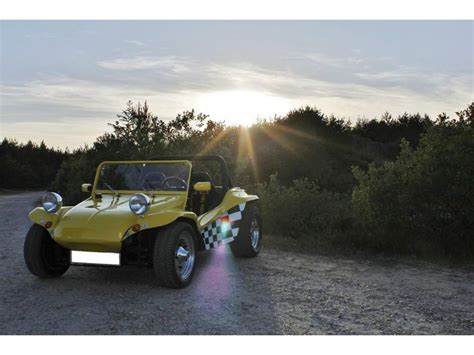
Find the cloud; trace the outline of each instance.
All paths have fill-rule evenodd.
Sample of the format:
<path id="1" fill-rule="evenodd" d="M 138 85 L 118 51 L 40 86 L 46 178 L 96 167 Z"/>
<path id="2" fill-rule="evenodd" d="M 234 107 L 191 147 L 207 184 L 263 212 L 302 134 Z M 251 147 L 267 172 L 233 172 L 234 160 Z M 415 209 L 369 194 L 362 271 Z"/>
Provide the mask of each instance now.
<path id="1" fill-rule="evenodd" d="M 13 108 L 20 110 L 23 105 L 34 104 L 46 104 L 55 107 L 62 108 L 66 107 L 75 108 L 80 108 L 85 111 L 91 110 L 102 112 L 110 112 L 109 106 L 116 103 L 114 98 L 120 99 L 123 94 L 119 88 L 110 87 L 101 83 L 83 80 L 74 79 L 67 77 L 61 76 L 59 77 L 52 77 L 45 79 L 31 81 L 23 85 L 2 85 L 1 90 L 3 99 L 2 102 L 2 107 Z"/>
<path id="2" fill-rule="evenodd" d="M 471 75 L 459 73 L 455 73 L 447 74 L 448 73 L 426 72 L 413 68 L 405 67 L 401 67 L 397 70 L 370 72 L 365 72 L 355 73 L 355 75 L 362 80 L 363 84 L 378 87 L 378 86 L 391 87 L 400 90 L 410 91 L 422 96 L 434 98 L 445 102 L 454 99 L 465 97 L 466 103 L 472 99 L 472 95 L 473 79 Z"/>
<path id="3" fill-rule="evenodd" d="M 124 57 L 107 60 L 102 60 L 97 63 L 99 66 L 106 69 L 123 71 L 134 70 L 148 70 L 152 69 L 165 70 L 175 73 L 182 73 L 189 70 L 189 63 L 185 60 L 177 58 L 173 56 L 164 56 L 160 57 L 150 56 L 137 56 L 133 57 Z"/>
<path id="4" fill-rule="evenodd" d="M 132 39 L 130 40 L 125 40 L 125 43 L 134 45 L 139 47 L 143 47 L 147 45 L 145 43 L 138 40 L 134 40 Z"/>
<path id="5" fill-rule="evenodd" d="M 352 66 L 353 65 L 359 65 L 365 62 L 360 56 L 361 55 L 353 56 L 341 57 L 329 56 L 325 54 L 321 53 L 306 53 L 301 55 L 302 59 L 303 58 L 309 59 L 312 63 L 318 64 L 324 66 L 339 68 L 347 67 L 348 65 Z"/>
<path id="6" fill-rule="evenodd" d="M 1 85 L 0 90 L 1 96 L 0 107 L 4 123 L 23 121 L 31 122 L 35 121 L 62 122 L 71 119 L 89 122 L 98 118 L 106 122 L 112 121 L 129 100 L 135 102 L 148 100 L 153 103 L 152 107 L 155 112 L 164 118 L 171 118 L 181 111 L 191 107 L 186 104 L 193 105 L 193 101 L 182 99 L 190 94 L 185 90 L 172 91 L 172 90 L 163 91 L 158 87 L 152 89 L 131 83 L 106 83 L 97 81 L 81 80 L 60 76 L 30 82 L 23 85 Z"/>
<path id="7" fill-rule="evenodd" d="M 233 112 L 239 104 L 239 98 L 235 96 L 235 102 L 228 96 L 233 92 L 257 92 L 267 97 L 281 98 L 287 107 L 296 108 L 305 105 L 316 106 L 325 113 L 355 120 L 360 117 L 374 118 L 388 110 L 395 115 L 405 112 L 416 113 L 428 113 L 433 117 L 442 112 L 452 115 L 472 100 L 472 76 L 459 74 L 452 75 L 424 72 L 402 67 L 396 70 L 356 72 L 353 80 L 338 81 L 324 80 L 297 70 L 273 70 L 246 63 L 236 63 L 228 64 L 187 62 L 183 59 L 171 57 L 134 57 L 128 61 L 124 59 L 101 63 L 115 70 L 133 70 L 125 68 L 138 68 L 149 71 L 142 74 L 118 75 L 119 79 L 99 78 L 92 80 L 77 79 L 66 76 L 51 76 L 21 84 L 3 84 L 0 88 L 1 95 L 0 106 L 2 121 L 2 135 L 25 137 L 30 134 L 39 137 L 51 137 L 48 144 L 65 146 L 61 136 L 66 137 L 73 132 L 82 132 L 67 145 L 74 147 L 82 138 L 89 142 L 107 127 L 106 123 L 113 121 L 129 99 L 135 102 L 147 100 L 154 113 L 164 119 L 171 119 L 184 110 L 199 108 L 203 95 L 220 91 L 230 104 L 224 107 Z M 179 73 L 179 80 L 160 80 L 168 74 L 154 71 L 159 67 L 173 66 L 177 63 L 186 63 L 187 70 Z M 79 128 L 88 126 L 93 135 L 84 135 L 85 129 Z M 210 117 L 219 120 L 223 117 Z M 207 107 L 213 107 L 211 102 Z"/>
<path id="8" fill-rule="evenodd" d="M 102 134 L 108 129 L 107 124 L 97 117 L 94 121 L 94 124 L 85 124 L 74 117 L 65 117 L 63 122 L 14 122 L 4 126 L 2 129 L 2 137 L 14 138 L 20 142 L 26 142 L 29 140 L 38 143 L 43 139 L 48 146 L 63 148 L 68 147 L 72 149 L 94 142 L 97 137 Z"/>
<path id="9" fill-rule="evenodd" d="M 356 76 L 362 79 L 372 81 L 399 81 L 411 79 L 416 79 L 420 78 L 420 73 L 413 73 L 402 71 L 381 71 L 379 72 L 365 72 L 355 73 Z"/>
<path id="10" fill-rule="evenodd" d="M 201 63 L 174 56 L 118 58 L 114 60 L 98 62 L 109 69 L 124 70 L 140 69 L 144 71 L 149 70 L 148 80 L 136 79 L 142 87 L 147 87 L 153 91 L 156 87 L 156 83 L 150 84 L 150 80 L 160 81 L 160 87 L 167 90 L 208 91 L 241 89 L 246 90 L 262 90 L 268 93 L 291 99 L 310 98 L 313 103 L 328 98 L 337 99 L 370 101 L 373 105 L 375 100 L 382 101 L 387 104 L 386 111 L 392 107 L 390 99 L 410 102 L 413 97 L 426 101 L 435 102 L 437 108 L 444 102 L 452 102 L 469 101 L 471 96 L 472 76 L 460 73 L 450 75 L 423 71 L 406 66 L 395 66 L 388 57 L 372 58 L 377 63 L 389 63 L 390 70 L 374 70 L 370 64 L 356 53 L 356 56 L 336 59 L 318 53 L 298 54 L 298 55 L 328 66 L 339 68 L 339 72 L 345 71 L 344 75 L 325 76 L 314 73 L 308 74 L 305 68 L 289 66 L 286 70 L 269 69 L 245 62 L 237 62 L 228 64 L 216 63 Z M 179 75 L 179 80 L 166 81 L 167 70 Z M 366 112 L 358 112 L 351 115 L 370 114 Z M 157 69 L 163 69 L 154 76 L 153 72 Z M 335 112 L 341 111 L 341 107 L 333 108 Z M 369 110 L 371 115 L 375 110 Z M 433 109 L 426 112 L 433 113 Z"/>
<path id="11" fill-rule="evenodd" d="M 237 87 L 248 87 L 255 90 L 263 90 L 289 99 L 296 107 L 309 104 L 317 106 L 327 113 L 352 118 L 363 116 L 371 118 L 379 115 L 388 110 L 395 114 L 401 114 L 405 112 L 414 112 L 427 113 L 434 116 L 442 112 L 454 113 L 472 100 L 472 76 L 463 74 L 451 75 L 432 73 L 422 73 L 404 68 L 383 73 L 376 72 L 357 75 L 366 81 L 350 80 L 336 82 L 309 77 L 290 71 L 271 71 L 249 65 L 242 65 L 232 66 L 215 64 L 208 69 L 209 74 L 216 80 L 227 80 L 227 85 Z"/>

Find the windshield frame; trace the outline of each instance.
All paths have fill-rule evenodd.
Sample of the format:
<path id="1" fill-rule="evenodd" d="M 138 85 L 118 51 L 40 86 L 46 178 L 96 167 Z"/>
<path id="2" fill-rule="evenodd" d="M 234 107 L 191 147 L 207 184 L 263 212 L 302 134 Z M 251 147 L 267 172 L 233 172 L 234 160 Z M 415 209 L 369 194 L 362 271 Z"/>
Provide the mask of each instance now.
<path id="1" fill-rule="evenodd" d="M 188 160 L 140 160 L 133 161 L 105 161 L 101 162 L 97 168 L 94 180 L 92 191 L 92 196 L 95 196 L 97 194 L 107 194 L 132 195 L 138 193 L 142 193 L 150 195 L 187 195 L 189 191 L 190 185 L 192 167 L 192 163 Z M 112 191 L 108 189 L 98 189 L 97 186 L 100 172 L 103 166 L 109 164 L 144 164 L 149 164 L 157 163 L 162 164 L 173 164 L 178 163 L 183 164 L 183 163 L 189 166 L 189 171 L 187 179 L 187 187 L 186 191 L 174 191 L 152 190 L 116 190 Z"/>

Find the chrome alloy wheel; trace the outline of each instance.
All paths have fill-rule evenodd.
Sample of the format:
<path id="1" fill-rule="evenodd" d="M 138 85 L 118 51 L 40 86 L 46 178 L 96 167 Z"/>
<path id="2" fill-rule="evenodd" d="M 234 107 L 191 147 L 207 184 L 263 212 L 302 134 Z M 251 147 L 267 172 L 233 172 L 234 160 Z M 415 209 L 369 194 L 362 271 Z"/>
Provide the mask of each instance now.
<path id="1" fill-rule="evenodd" d="M 250 232 L 251 244 L 252 248 L 256 251 L 258 251 L 260 242 L 260 231 L 257 218 L 254 218 L 251 223 L 250 228 Z"/>
<path id="2" fill-rule="evenodd" d="M 192 273 L 194 265 L 195 259 L 195 253 L 194 242 L 192 237 L 188 232 L 183 232 L 178 238 L 175 253 L 175 265 L 176 271 L 179 277 L 182 281 L 186 281 Z"/>

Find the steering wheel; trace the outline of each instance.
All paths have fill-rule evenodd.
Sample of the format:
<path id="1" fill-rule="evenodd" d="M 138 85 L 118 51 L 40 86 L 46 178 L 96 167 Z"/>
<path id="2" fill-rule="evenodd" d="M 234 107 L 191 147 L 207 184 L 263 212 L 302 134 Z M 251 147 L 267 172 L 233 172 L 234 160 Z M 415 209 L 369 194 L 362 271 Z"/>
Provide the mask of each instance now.
<path id="1" fill-rule="evenodd" d="M 185 191 L 187 186 L 187 184 L 182 178 L 175 176 L 170 176 L 166 178 L 165 178 L 162 183 L 162 190 L 181 191 Z M 170 180 L 171 181 L 175 182 L 175 184 L 169 184 Z"/>
<path id="2" fill-rule="evenodd" d="M 142 184 L 142 188 L 146 190 L 145 185 L 145 184 L 149 185 L 151 189 L 160 189 L 163 183 L 165 179 L 166 181 L 166 176 L 164 173 L 160 172 L 151 172 L 153 173 L 148 173 L 145 177 Z"/>

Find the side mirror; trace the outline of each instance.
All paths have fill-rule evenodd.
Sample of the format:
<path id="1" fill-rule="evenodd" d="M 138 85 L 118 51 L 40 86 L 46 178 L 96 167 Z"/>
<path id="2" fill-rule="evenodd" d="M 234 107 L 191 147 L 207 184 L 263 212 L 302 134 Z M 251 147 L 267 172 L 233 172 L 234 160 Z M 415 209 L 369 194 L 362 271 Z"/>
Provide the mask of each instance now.
<path id="1" fill-rule="evenodd" d="M 208 193 L 211 189 L 211 183 L 209 182 L 196 182 L 193 187 L 195 191 L 202 193 Z"/>
<path id="2" fill-rule="evenodd" d="M 93 191 L 92 190 L 92 184 L 87 183 L 83 183 L 81 187 L 82 187 L 82 192 L 86 192 L 85 193 Z"/>

